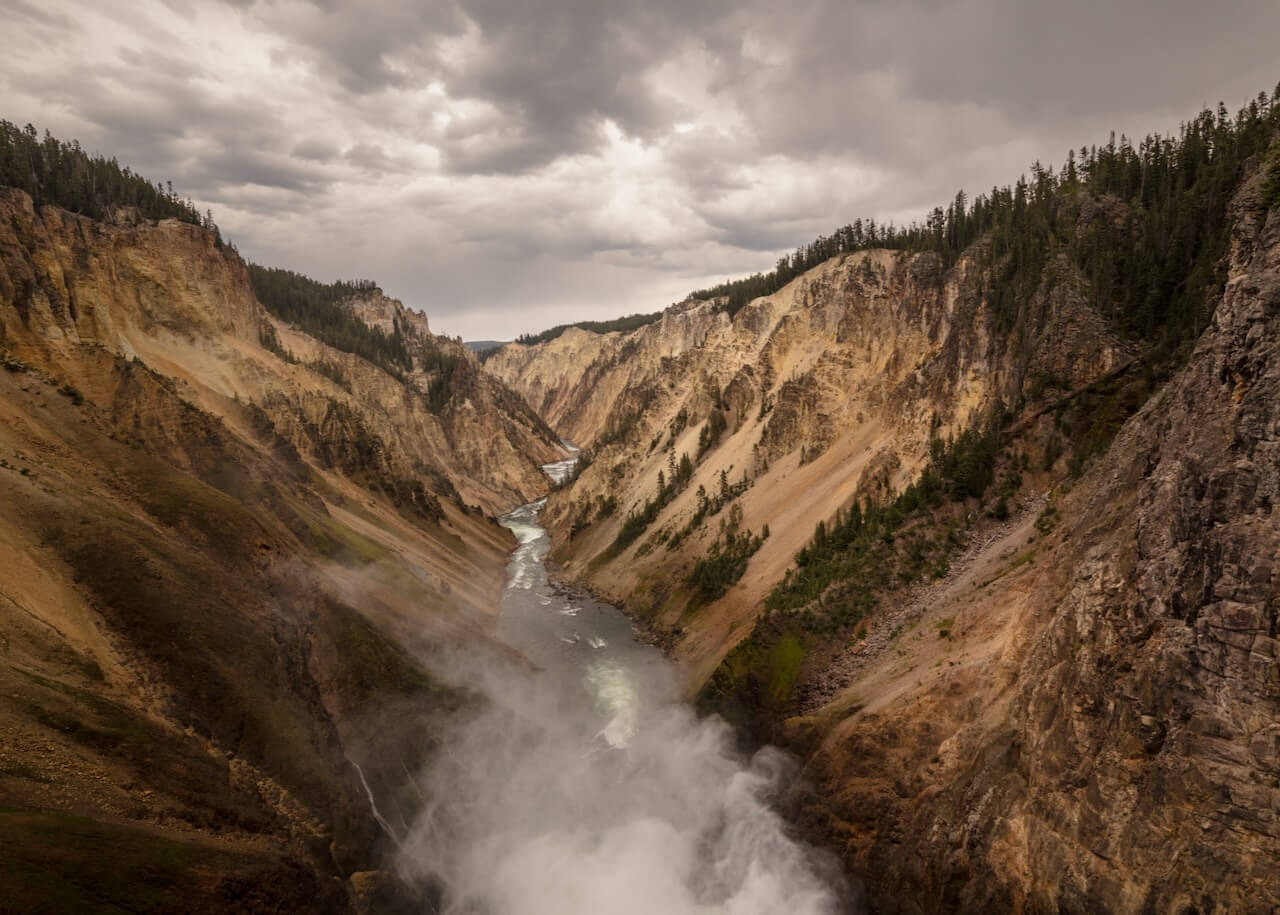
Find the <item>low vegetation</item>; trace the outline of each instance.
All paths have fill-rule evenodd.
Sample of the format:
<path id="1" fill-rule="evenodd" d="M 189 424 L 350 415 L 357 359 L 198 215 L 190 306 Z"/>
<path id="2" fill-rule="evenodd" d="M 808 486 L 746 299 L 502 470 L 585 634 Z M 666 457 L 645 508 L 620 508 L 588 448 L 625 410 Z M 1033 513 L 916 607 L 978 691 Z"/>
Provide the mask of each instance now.
<path id="1" fill-rule="evenodd" d="M 833 631 L 856 624 L 874 607 L 878 592 L 918 580 L 925 575 L 945 575 L 950 554 L 963 543 L 958 527 L 939 526 L 929 515 L 947 503 L 982 499 L 993 484 L 1004 441 L 1004 411 L 997 409 L 987 420 L 949 441 L 934 438 L 929 463 L 916 482 L 884 505 L 868 499 L 837 512 L 831 524 L 819 520 L 812 540 L 795 555 L 796 565 L 765 599 L 768 611 L 801 612 L 801 620 L 811 628 Z M 1007 482 L 995 501 L 998 506 L 1017 486 L 1020 476 L 1020 461 L 1007 469 Z"/>
<path id="2" fill-rule="evenodd" d="M 719 479 L 719 486 L 714 495 L 707 494 L 706 488 L 700 485 L 696 494 L 697 503 L 695 511 L 686 524 L 667 539 L 666 544 L 668 550 L 674 550 L 698 528 L 706 518 L 717 515 L 724 507 L 743 493 L 750 487 L 752 481 L 745 474 L 741 480 L 731 485 L 728 481 L 727 471 L 722 470 Z"/>
<path id="3" fill-rule="evenodd" d="M 350 378 L 343 367 L 336 361 L 320 358 L 308 364 L 309 368 L 332 381 L 340 387 L 350 392 L 352 387 Z"/>
<path id="4" fill-rule="evenodd" d="M 756 297 L 772 294 L 803 273 L 833 257 L 871 248 L 937 253 L 946 267 L 977 241 L 984 240 L 989 272 L 986 292 L 1002 330 L 1014 329 L 1018 311 L 1039 287 L 1046 266 L 1063 251 L 1088 279 L 1090 300 L 1130 336 L 1173 350 L 1204 328 L 1212 290 L 1222 284 L 1222 259 L 1227 242 L 1226 208 L 1248 162 L 1262 155 L 1269 156 L 1263 194 L 1266 206 L 1280 204 L 1280 146 L 1272 142 L 1280 122 L 1280 87 L 1269 97 L 1263 92 L 1232 117 L 1223 104 L 1183 124 L 1179 137 L 1151 135 L 1136 145 L 1127 138 L 1070 151 L 1060 171 L 1034 163 L 1031 176 L 969 200 L 962 190 L 947 206 L 933 209 L 924 222 L 897 227 L 859 219 L 780 258 L 774 270 L 694 292 L 695 299 L 720 300 L 731 316 Z"/>
<path id="5" fill-rule="evenodd" d="M 683 454 L 678 464 L 674 460 L 674 452 L 670 452 L 667 472 L 659 471 L 657 490 L 654 497 L 647 500 L 641 511 L 628 515 L 624 522 L 611 547 L 614 552 L 620 552 L 636 540 L 657 517 L 661 510 L 668 504 L 688 485 L 693 473 L 693 464 L 687 454 Z"/>
<path id="6" fill-rule="evenodd" d="M 267 350 L 289 364 L 295 364 L 299 361 L 292 351 L 284 346 L 274 325 L 268 321 L 264 321 L 259 329 L 259 343 Z"/>
<path id="7" fill-rule="evenodd" d="M 767 525 L 760 535 L 752 535 L 750 531 L 741 530 L 742 512 L 740 505 L 735 504 L 726 519 L 722 522 L 719 532 L 706 557 L 697 560 L 687 580 L 700 600 L 708 602 L 720 598 L 745 572 L 749 559 L 761 546 L 768 535 Z"/>

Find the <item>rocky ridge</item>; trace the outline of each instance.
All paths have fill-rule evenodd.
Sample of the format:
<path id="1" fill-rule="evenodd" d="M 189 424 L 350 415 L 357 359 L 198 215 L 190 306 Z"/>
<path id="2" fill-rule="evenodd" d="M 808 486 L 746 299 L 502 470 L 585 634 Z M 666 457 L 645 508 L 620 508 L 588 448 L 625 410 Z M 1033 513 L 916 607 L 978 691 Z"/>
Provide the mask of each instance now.
<path id="1" fill-rule="evenodd" d="M 331 347 L 271 316 L 254 297 L 244 262 L 216 244 L 212 233 L 172 219 L 156 225 L 119 210 L 112 222 L 96 222 L 49 206 L 36 213 L 29 197 L 18 190 L 0 191 L 0 291 L 13 309 L 4 323 L 4 345 L 40 368 L 67 367 L 82 342 L 141 361 L 187 387 L 182 394 L 202 408 L 228 414 L 228 400 L 258 404 L 294 448 L 313 457 L 322 443 L 355 442 L 366 450 L 367 471 L 402 479 L 423 475 L 449 479 L 464 501 L 496 514 L 541 491 L 538 464 L 562 453 L 552 435 L 526 406 L 479 369 L 478 361 L 460 342 L 431 334 L 425 318 L 376 291 L 352 303 L 353 311 L 373 327 L 400 326 L 416 365 L 402 380 L 358 356 Z M 435 376 L 421 358 L 426 351 L 451 368 L 443 382 L 452 395 L 435 411 L 425 396 Z M 293 363 L 262 348 L 263 335 L 273 332 Z M 316 369 L 320 362 L 339 368 L 340 381 Z"/>

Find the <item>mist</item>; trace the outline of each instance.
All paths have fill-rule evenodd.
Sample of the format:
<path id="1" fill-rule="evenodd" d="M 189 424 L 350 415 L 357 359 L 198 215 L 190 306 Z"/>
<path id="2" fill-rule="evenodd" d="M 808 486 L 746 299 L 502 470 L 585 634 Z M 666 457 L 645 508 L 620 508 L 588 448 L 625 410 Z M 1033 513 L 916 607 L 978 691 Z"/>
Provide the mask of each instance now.
<path id="1" fill-rule="evenodd" d="M 420 780 L 429 803 L 401 845 L 400 866 L 409 876 L 433 881 L 442 889 L 444 913 L 499 915 L 573 915 L 577 913 L 762 915 L 783 911 L 803 915 L 858 911 L 856 888 L 841 879 L 833 858 L 794 839 L 771 803 L 794 775 L 794 762 L 770 747 L 747 758 L 737 753 L 731 728 L 718 718 L 699 719 L 678 697 L 671 668 L 659 652 L 632 640 L 630 625 L 617 609 L 549 585 L 542 563 L 547 544 L 534 504 L 515 511 L 504 521 L 522 542 L 511 561 L 499 632 L 541 667 L 535 672 L 490 667 L 459 674 L 488 699 L 441 739 L 441 750 Z"/>
<path id="2" fill-rule="evenodd" d="M 403 865 L 413 873 L 438 879 L 445 889 L 446 912 L 539 915 L 579 913 L 775 913 L 785 908 L 800 915 L 841 912 L 816 852 L 792 840 L 768 802 L 789 773 L 789 763 L 778 750 L 764 749 L 745 762 L 732 751 L 732 734 L 722 721 L 697 719 L 686 707 L 661 700 L 651 681 L 630 694 L 617 669 L 606 664 L 594 669 L 594 677 L 618 691 L 615 707 L 559 692 L 570 683 L 553 675 L 488 684 L 489 707 L 442 740 L 444 749 L 425 777 L 426 795 L 434 801 L 404 843 Z"/>

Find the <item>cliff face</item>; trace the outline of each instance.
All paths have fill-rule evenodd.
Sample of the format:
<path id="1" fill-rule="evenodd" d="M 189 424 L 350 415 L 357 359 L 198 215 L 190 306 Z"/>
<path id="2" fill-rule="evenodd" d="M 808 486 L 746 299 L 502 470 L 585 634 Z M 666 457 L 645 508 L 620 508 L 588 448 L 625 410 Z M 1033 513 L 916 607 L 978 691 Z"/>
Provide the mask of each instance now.
<path id="1" fill-rule="evenodd" d="M 291 444 L 307 455 L 318 449 L 317 427 L 338 422 L 350 438 L 368 440 L 372 464 L 361 469 L 395 481 L 424 476 L 450 480 L 463 501 L 495 514 L 539 495 L 544 484 L 537 464 L 561 454 L 553 436 L 527 406 L 478 369 L 478 361 L 460 343 L 430 334 L 426 319 L 378 293 L 353 304 L 357 316 L 384 330 L 399 323 L 416 366 L 402 381 L 354 354 L 339 351 L 271 317 L 255 299 L 241 259 L 216 248 L 211 233 L 173 220 L 154 226 L 121 210 L 113 223 L 96 222 L 47 206 L 37 215 L 25 193 L 0 190 L 0 293 L 10 309 L 0 316 L 3 346 L 37 367 L 67 373 L 81 344 L 96 345 L 142 362 L 183 384 L 184 397 L 213 412 L 225 415 L 234 399 L 259 405 Z M 433 405 L 426 393 L 439 374 L 423 364 L 422 353 L 429 350 L 449 373 L 439 380 L 449 395 Z M 284 348 L 300 361 L 292 364 L 265 350 L 260 342 L 266 328 L 273 328 Z M 315 369 L 319 361 L 338 369 L 338 380 Z"/>
<path id="2" fill-rule="evenodd" d="M 173 911 L 387 909 L 409 891 L 379 871 L 393 843 L 372 812 L 373 801 L 396 827 L 423 802 L 412 779 L 444 720 L 469 701 L 445 673 L 465 653 L 502 658 L 489 639 L 511 539 L 472 505 L 496 512 L 541 494 L 538 462 L 562 453 L 541 422 L 454 342 L 430 336 L 425 320 L 378 294 L 355 305 L 358 316 L 399 323 L 416 361 L 403 380 L 272 319 L 253 296 L 244 264 L 199 228 L 172 222 L 149 224 L 122 212 L 108 224 L 45 207 L 37 213 L 23 194 L 0 190 L 0 530 L 5 572 L 0 578 L 0 826 L 6 850 L 0 894 L 20 911 L 59 900 L 68 909 L 153 904 Z M 292 363 L 263 348 L 264 328 L 273 326 Z"/>
<path id="3" fill-rule="evenodd" d="M 535 347 L 509 345 L 485 363 L 571 440 L 591 448 L 593 461 L 570 490 L 553 495 L 544 516 L 560 544 L 555 555 L 569 576 L 583 580 L 644 618 L 673 645 L 693 684 L 701 683 L 754 624 L 764 599 L 818 523 L 858 496 L 896 491 L 915 478 L 928 455 L 930 438 L 959 434 L 1000 400 L 1013 405 L 1030 378 L 1052 376 L 1065 387 L 1079 387 L 1126 363 L 1131 356 L 1079 294 L 1079 279 L 1062 263 L 1056 283 L 1037 292 L 1019 347 L 991 336 L 980 280 L 981 248 L 945 271 L 935 255 L 871 251 L 834 258 L 730 318 L 713 303 L 687 303 L 669 310 L 660 321 L 626 334 L 597 335 L 575 330 Z M 708 555 L 721 534 L 722 517 L 703 511 L 699 487 L 712 504 L 728 485 L 746 531 L 770 531 L 739 581 L 718 599 L 702 601 L 684 584 L 695 561 Z M 695 465 L 690 479 L 659 510 L 640 536 L 622 549 L 611 549 L 630 514 L 641 514 L 687 453 Z M 716 422 L 724 428 L 710 448 L 699 444 Z"/>
<path id="4" fill-rule="evenodd" d="M 510 347 L 490 364 L 583 443 L 598 440 L 595 464 L 549 505 L 567 571 L 654 617 L 696 685 L 734 643 L 702 698 L 805 758 L 804 787 L 791 798 L 798 816 L 864 876 L 876 911 L 1269 912 L 1280 906 L 1280 667 L 1277 662 L 1280 531 L 1272 514 L 1280 484 L 1280 210 L 1262 205 L 1255 174 L 1233 200 L 1226 289 L 1190 355 L 1167 380 L 1142 378 L 1144 356 L 1114 337 L 1061 263 L 1016 321 L 997 336 L 971 283 L 983 254 L 973 250 L 939 278 L 929 257 L 869 253 L 829 262 L 729 320 L 706 305 L 687 306 L 671 320 L 700 321 L 707 331 L 665 354 L 641 332 L 600 338 L 581 334 L 530 349 Z M 999 400 L 1013 411 L 1004 428 L 1018 475 L 1005 515 L 944 507 L 898 539 L 926 545 L 935 534 L 959 545 L 930 577 L 873 583 L 877 603 L 855 631 L 807 631 L 800 614 L 773 613 L 745 640 L 768 592 L 820 518 L 828 521 L 854 494 L 899 489 L 922 466 L 930 427 L 954 431 Z M 743 527 L 773 531 L 726 596 L 706 604 L 680 591 L 691 557 L 708 550 L 692 536 L 670 551 L 660 535 L 688 522 L 699 482 L 713 495 L 720 471 L 749 485 L 726 504 L 741 506 Z M 630 546 L 610 550 L 628 510 L 639 512 L 671 450 L 672 416 L 686 411 L 673 451 L 696 455 L 699 420 L 718 408 L 727 421 L 723 436 L 697 464 L 689 487 L 664 504 Z M 1088 436 L 1094 420 L 1120 425 L 1095 458 L 1066 474 L 1054 437 Z M 1086 414 L 1151 390 L 1157 391 L 1126 421 Z M 609 408 L 581 403 L 595 390 L 612 399 Z M 1062 396 L 1036 399 L 1046 382 Z"/>
<path id="5" fill-rule="evenodd" d="M 603 433 L 627 390 L 651 387 L 664 360 L 676 360 L 702 347 L 712 335 L 722 338 L 728 326 L 727 318 L 706 305 L 691 304 L 666 310 L 659 321 L 629 333 L 598 334 L 572 327 L 553 340 L 534 346 L 507 343 L 486 361 L 485 368 L 520 393 L 546 422 L 568 440 L 588 445 Z"/>
<path id="6" fill-rule="evenodd" d="M 1266 912 L 1280 905 L 1275 869 L 1280 855 L 1280 671 L 1277 665 L 1277 572 L 1280 532 L 1272 513 L 1280 483 L 1277 437 L 1280 418 L 1280 211 L 1260 207 L 1256 183 L 1245 187 L 1232 209 L 1233 236 L 1226 291 L 1187 366 L 1125 426 L 1108 452 L 1070 490 L 1054 494 L 1056 513 L 1010 523 L 979 544 L 956 575 L 916 596 L 922 608 L 910 629 L 867 653 L 843 690 L 786 722 L 787 733 L 815 750 L 808 769 L 820 787 L 810 809 L 859 869 L 878 875 L 874 888 L 884 911 L 917 911 L 934 907 L 1073 911 Z"/>

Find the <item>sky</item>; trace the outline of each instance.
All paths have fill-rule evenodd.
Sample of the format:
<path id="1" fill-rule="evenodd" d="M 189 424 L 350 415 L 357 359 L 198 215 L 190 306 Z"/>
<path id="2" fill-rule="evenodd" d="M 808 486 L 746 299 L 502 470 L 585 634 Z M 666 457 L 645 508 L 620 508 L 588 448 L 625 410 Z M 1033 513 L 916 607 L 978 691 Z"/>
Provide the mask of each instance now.
<path id="1" fill-rule="evenodd" d="M 1068 149 L 1106 141 L 1109 133 L 1170 132 L 1204 106 L 1238 107 L 1280 81 L 1280 4 L 1272 0 L 1075 0 L 738 0 L 362 0 L 0 0 L 0 117 L 72 138 L 192 197 L 250 259 L 321 278 L 368 278 L 430 318 L 433 330 L 470 339 L 504 339 L 559 323 L 660 309 L 702 286 L 771 267 L 779 254 L 860 216 L 907 223 L 964 189 L 971 195 L 1014 180 L 1035 161 L 1060 165 Z"/>

